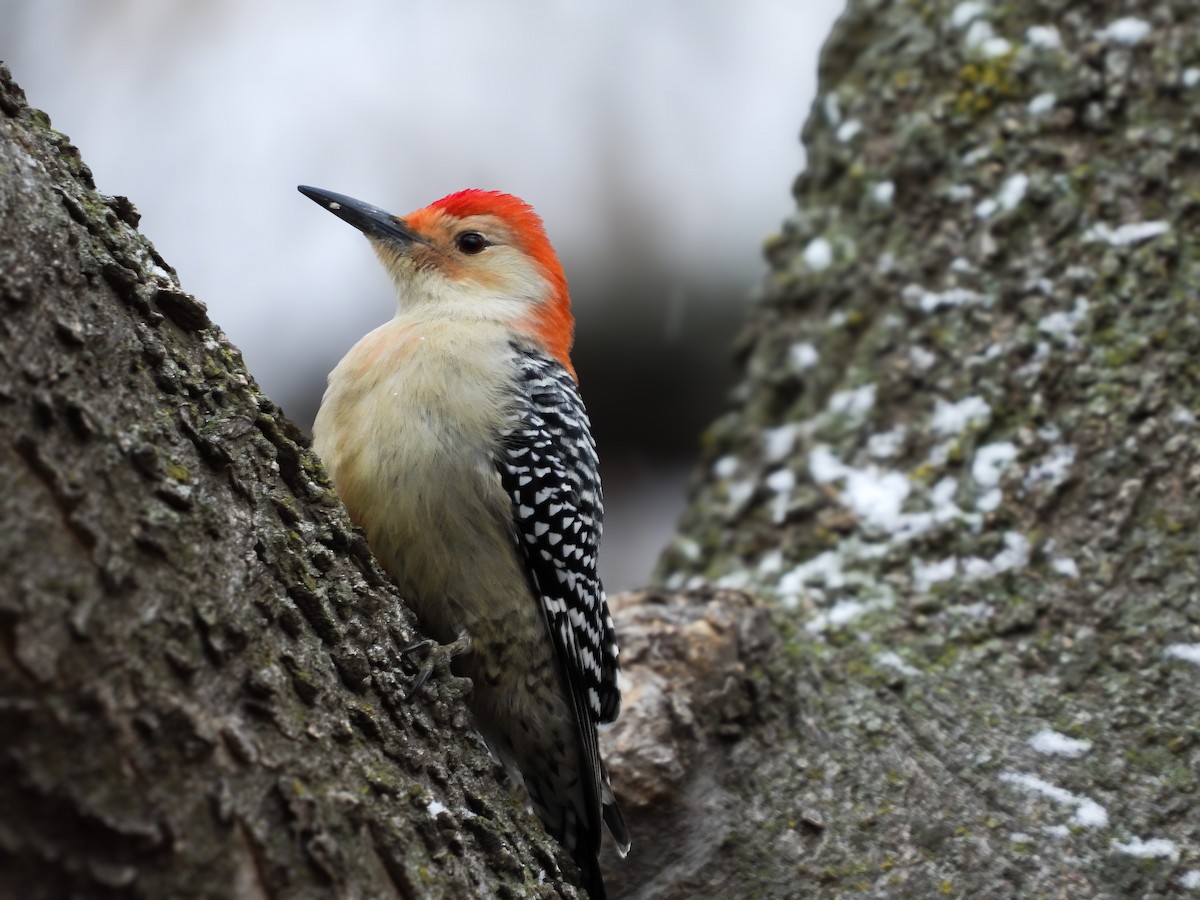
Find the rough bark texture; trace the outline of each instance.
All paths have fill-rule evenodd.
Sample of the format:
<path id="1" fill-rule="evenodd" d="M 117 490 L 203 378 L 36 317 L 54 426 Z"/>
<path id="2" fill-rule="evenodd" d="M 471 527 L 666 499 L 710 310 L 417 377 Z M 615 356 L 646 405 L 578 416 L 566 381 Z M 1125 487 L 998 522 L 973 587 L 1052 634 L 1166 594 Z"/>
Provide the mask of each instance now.
<path id="1" fill-rule="evenodd" d="M 910 3 L 856 0 L 838 25 L 823 54 L 821 96 L 805 131 L 810 166 L 795 186 L 798 210 L 767 248 L 772 265 L 741 345 L 745 371 L 736 409 L 711 429 L 680 536 L 663 558 L 658 578 L 667 590 L 706 584 L 749 591 L 769 605 L 783 639 L 770 657 L 761 695 L 776 704 L 742 730 L 720 783 L 741 785 L 738 805 L 713 818 L 709 857 L 656 896 L 1150 897 L 1182 895 L 1200 885 L 1200 739 L 1200 605 L 1197 601 L 1200 373 L 1200 192 L 1200 5 L 1193 2 Z M 702 758 L 681 784 L 715 776 Z M 683 831 L 649 838 L 669 846 Z"/>
<path id="2" fill-rule="evenodd" d="M 339 504 L 304 440 L 247 376 L 239 356 L 136 228 L 138 214 L 127 200 L 99 195 L 77 151 L 34 109 L 0 66 L 0 484 L 0 736 L 0 897 L 379 897 L 576 896 L 573 866 L 495 777 L 495 768 L 471 729 L 456 685 L 441 679 L 406 703 L 409 679 L 396 651 L 413 639 L 412 620 Z"/>

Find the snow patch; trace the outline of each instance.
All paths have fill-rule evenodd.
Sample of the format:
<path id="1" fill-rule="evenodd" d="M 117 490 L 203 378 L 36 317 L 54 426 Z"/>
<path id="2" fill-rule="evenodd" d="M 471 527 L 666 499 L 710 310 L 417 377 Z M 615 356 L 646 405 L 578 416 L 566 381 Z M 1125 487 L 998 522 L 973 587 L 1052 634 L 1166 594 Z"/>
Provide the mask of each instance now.
<path id="1" fill-rule="evenodd" d="M 1181 80 L 1184 87 L 1191 88 L 1200 83 L 1200 68 L 1190 67 L 1182 72 Z"/>
<path id="2" fill-rule="evenodd" d="M 731 477 L 737 472 L 739 465 L 738 457 L 731 455 L 720 457 L 713 465 L 713 472 L 718 478 L 727 479 Z"/>
<path id="3" fill-rule="evenodd" d="M 845 415 L 855 419 L 862 419 L 873 407 L 875 402 L 876 386 L 872 384 L 853 389 L 837 392 L 830 397 L 827 406 L 828 413 L 835 415 Z"/>
<path id="4" fill-rule="evenodd" d="M 1133 17 L 1124 17 L 1111 23 L 1104 28 L 1094 32 L 1097 38 L 1111 44 L 1130 47 L 1137 45 L 1150 33 L 1151 26 L 1143 20 Z"/>
<path id="5" fill-rule="evenodd" d="M 822 553 L 789 570 L 778 582 L 778 592 L 783 595 L 798 595 L 805 586 L 812 584 L 822 584 L 830 588 L 841 588 L 845 583 L 841 556 L 834 549 Z"/>
<path id="6" fill-rule="evenodd" d="M 1010 41 L 1002 37 L 994 36 L 983 41 L 979 48 L 982 55 L 988 59 L 992 59 L 1000 57 L 1010 53 L 1012 49 L 1012 45 Z"/>
<path id="7" fill-rule="evenodd" d="M 785 608 L 796 609 L 801 595 L 807 593 L 823 599 L 827 591 L 839 591 L 850 585 L 858 589 L 863 598 L 863 610 L 891 606 L 895 599 L 888 586 L 879 584 L 863 573 L 846 569 L 847 564 L 855 561 L 879 558 L 887 552 L 887 545 L 862 542 L 853 537 L 841 543 L 837 549 L 826 551 L 786 572 L 778 581 L 776 590 Z M 810 632 L 818 633 L 829 626 L 829 613 L 820 613 L 807 627 Z M 855 607 L 846 607 L 837 611 L 834 618 L 842 623 Z"/>
<path id="8" fill-rule="evenodd" d="M 872 189 L 872 197 L 875 202 L 886 207 L 891 204 L 894 196 L 895 186 L 893 181 L 887 180 L 876 184 Z"/>
<path id="9" fill-rule="evenodd" d="M 1200 870 L 1191 870 L 1180 877 L 1179 882 L 1180 886 L 1186 889 L 1195 889 L 1200 888 Z"/>
<path id="10" fill-rule="evenodd" d="M 968 49 L 975 49 L 980 48 L 995 37 L 994 29 L 990 23 L 984 19 L 976 18 L 970 24 L 964 37 L 964 43 Z"/>
<path id="11" fill-rule="evenodd" d="M 919 345 L 913 345 L 909 351 L 909 357 L 917 368 L 924 370 L 931 368 L 937 361 L 937 356 L 925 348 Z"/>
<path id="12" fill-rule="evenodd" d="M 814 345 L 810 343 L 805 342 L 793 345 L 788 352 L 788 358 L 790 365 L 801 372 L 809 370 L 819 361 L 819 355 Z"/>
<path id="13" fill-rule="evenodd" d="M 828 625 L 835 627 L 842 626 L 862 616 L 868 611 L 868 607 L 862 602 L 855 600 L 840 600 L 826 613 L 824 617 Z"/>
<path id="14" fill-rule="evenodd" d="M 1200 644 L 1184 644 L 1180 643 L 1168 646 L 1165 652 L 1168 657 L 1175 658 L 1200 666 Z"/>
<path id="15" fill-rule="evenodd" d="M 1077 823 L 1085 827 L 1096 828 L 1107 827 L 1109 819 L 1106 809 L 1101 805 L 1084 797 L 1073 818 Z"/>
<path id="16" fill-rule="evenodd" d="M 875 660 L 876 664 L 892 669 L 904 675 L 911 677 L 922 674 L 920 670 L 907 663 L 899 654 L 893 651 L 882 651 L 876 655 Z"/>
<path id="17" fill-rule="evenodd" d="M 954 501 L 958 488 L 958 481 L 953 476 L 946 476 L 937 483 L 930 492 L 930 499 L 934 507 L 934 519 L 939 522 L 965 517 L 964 513 Z"/>
<path id="18" fill-rule="evenodd" d="M 1104 242 L 1114 246 L 1122 246 L 1142 242 L 1164 234 L 1170 231 L 1170 223 L 1157 220 L 1144 222 L 1126 224 L 1114 229 L 1103 223 L 1098 223 L 1087 230 L 1082 237 L 1085 242 Z"/>
<path id="19" fill-rule="evenodd" d="M 998 486 L 1002 471 L 1006 466 L 1016 459 L 1018 452 L 1016 446 L 1009 442 L 1000 442 L 982 446 L 977 449 L 972 465 L 972 476 L 977 485 L 985 489 L 992 488 Z"/>
<path id="20" fill-rule="evenodd" d="M 1056 424 L 1050 423 L 1038 428 L 1036 433 L 1038 438 L 1046 442 L 1057 442 L 1061 437 L 1061 431 Z"/>
<path id="21" fill-rule="evenodd" d="M 1082 826 L 1092 828 L 1106 827 L 1108 823 L 1108 815 L 1105 808 L 1091 799 L 1079 796 L 1030 774 L 1011 772 L 1002 772 L 999 776 L 1000 781 L 1012 785 L 1029 793 L 1041 795 L 1060 805 L 1074 807 L 1073 821 Z"/>
<path id="22" fill-rule="evenodd" d="M 799 430 L 798 424 L 790 424 L 772 429 L 766 429 L 763 435 L 764 455 L 767 462 L 774 463 L 782 461 L 792 453 Z"/>
<path id="23" fill-rule="evenodd" d="M 843 123 L 837 128 L 836 137 L 839 142 L 845 143 L 850 141 L 862 131 L 863 126 L 861 122 L 852 118 Z"/>
<path id="24" fill-rule="evenodd" d="M 973 426 L 986 426 L 992 415 L 991 407 L 979 396 L 970 396 L 951 404 L 937 397 L 931 423 L 934 431 L 943 436 L 952 436 L 960 434 Z"/>
<path id="25" fill-rule="evenodd" d="M 845 466 L 827 446 L 817 445 L 809 454 L 808 464 L 810 473 L 814 480 L 821 483 L 827 483 L 832 482 L 842 477 L 849 471 L 849 467 Z"/>
<path id="26" fill-rule="evenodd" d="M 692 562 L 698 561 L 701 556 L 701 549 L 699 543 L 692 538 L 684 537 L 678 537 L 675 543 L 675 547 L 684 558 Z"/>
<path id="27" fill-rule="evenodd" d="M 731 508 L 738 511 L 745 503 L 749 501 L 755 492 L 756 486 L 754 482 L 750 479 L 737 482 L 732 482 L 728 485 L 727 494 Z"/>
<path id="28" fill-rule="evenodd" d="M 899 527 L 901 508 L 910 491 L 910 483 L 902 473 L 861 470 L 855 470 L 847 473 L 844 497 L 850 508 L 867 522 L 885 530 L 894 531 Z"/>
<path id="29" fill-rule="evenodd" d="M 781 550 L 772 550 L 762 557 L 757 568 L 759 574 L 764 576 L 776 574 L 782 571 L 783 561 L 783 555 Z"/>
<path id="30" fill-rule="evenodd" d="M 977 557 L 967 557 L 960 561 L 963 578 L 968 581 L 977 581 L 997 576 L 1005 572 L 1026 567 L 1030 557 L 1030 545 L 1028 539 L 1018 532 L 1009 531 L 1004 534 L 1005 548 L 999 552 L 990 560 Z"/>
<path id="31" fill-rule="evenodd" d="M 927 563 L 915 558 L 911 562 L 912 575 L 915 588 L 919 593 L 926 593 L 932 585 L 953 579 L 957 572 L 958 560 L 954 556 L 943 560 Z"/>
<path id="32" fill-rule="evenodd" d="M 434 798 L 427 806 L 427 810 L 432 817 L 435 817 L 444 812 L 448 812 L 448 809 L 444 804 Z"/>
<path id="33" fill-rule="evenodd" d="M 1030 100 L 1027 106 L 1028 111 L 1031 115 L 1038 116 L 1043 115 L 1051 111 L 1056 105 L 1057 101 L 1056 94 L 1049 92 L 1044 92 L 1037 95 Z"/>
<path id="34" fill-rule="evenodd" d="M 833 248 L 829 241 L 823 237 L 818 237 L 809 242 L 801 255 L 808 268 L 814 271 L 823 271 L 831 265 L 833 258 Z"/>
<path id="35" fill-rule="evenodd" d="M 789 492 L 795 488 L 796 480 L 794 472 L 792 470 L 784 468 L 771 473 L 765 480 L 765 485 L 770 489 L 776 492 L 781 493 Z"/>
<path id="36" fill-rule="evenodd" d="M 982 601 L 969 604 L 961 605 L 954 607 L 954 611 L 963 617 L 982 621 L 989 619 L 993 616 L 994 612 L 993 608 L 987 603 Z"/>
<path id="37" fill-rule="evenodd" d="M 877 459 L 886 459 L 894 457 L 897 453 L 906 437 L 908 431 L 902 426 L 898 426 L 890 431 L 872 434 L 868 439 L 867 446 L 867 451 L 870 456 Z"/>
<path id="38" fill-rule="evenodd" d="M 1016 173 L 1007 178 L 1001 188 L 997 198 L 1000 207 L 1006 211 L 1010 211 L 1016 207 L 1024 197 L 1028 187 L 1029 177 L 1023 173 Z"/>
<path id="39" fill-rule="evenodd" d="M 1074 579 L 1079 577 L 1079 570 L 1075 560 L 1070 558 L 1061 557 L 1052 559 L 1050 564 L 1052 569 L 1057 573 L 1065 577 Z"/>
<path id="40" fill-rule="evenodd" d="M 973 148 L 963 155 L 962 160 L 963 164 L 967 166 L 975 166 L 992 158 L 993 152 L 993 148 L 987 143 L 983 143 Z"/>
<path id="41" fill-rule="evenodd" d="M 915 303 L 920 310 L 926 313 L 930 313 L 946 308 L 961 306 L 982 305 L 986 306 L 991 305 L 993 299 L 989 295 L 964 288 L 952 288 L 942 292 L 932 292 L 919 285 L 911 284 L 902 289 L 902 298 L 909 302 Z"/>
<path id="42" fill-rule="evenodd" d="M 1027 566 L 1030 558 L 1030 544 L 1028 539 L 1018 532 L 1009 531 L 1004 534 L 1005 549 L 998 553 L 991 562 L 994 572 L 998 573 Z"/>
<path id="43" fill-rule="evenodd" d="M 790 469 L 784 468 L 771 473 L 765 480 L 765 485 L 776 494 L 771 505 L 773 522 L 780 524 L 786 520 L 792 492 L 796 484 L 795 473 Z"/>
<path id="44" fill-rule="evenodd" d="M 1026 32 L 1026 39 L 1030 45 L 1043 49 L 1059 49 L 1062 45 L 1061 35 L 1055 26 L 1030 26 Z"/>
<path id="45" fill-rule="evenodd" d="M 831 93 L 826 96 L 824 103 L 824 114 L 829 124 L 835 127 L 841 123 L 842 116 L 840 106 L 840 102 L 836 94 Z"/>
<path id="46" fill-rule="evenodd" d="M 846 465 L 827 447 L 818 444 L 809 454 L 809 469 L 814 480 L 823 483 L 843 481 L 842 502 L 866 524 L 890 533 L 900 530 L 904 523 L 901 509 L 911 490 L 909 478 L 899 472 L 884 470 L 872 465 L 859 469 Z"/>
<path id="47" fill-rule="evenodd" d="M 1049 729 L 1045 729 L 1038 732 L 1028 740 L 1029 746 L 1040 754 L 1059 756 L 1070 758 L 1078 758 L 1092 749 L 1092 742 L 1084 740 L 1078 740 Z"/>
<path id="48" fill-rule="evenodd" d="M 1023 482 L 1024 489 L 1028 490 L 1042 484 L 1060 485 L 1066 478 L 1076 458 L 1075 449 L 1072 445 L 1060 445 L 1052 450 L 1048 456 L 1029 469 Z"/>
<path id="49" fill-rule="evenodd" d="M 1077 342 L 1074 332 L 1086 317 L 1090 306 L 1085 297 L 1077 296 L 1072 311 L 1060 311 L 1049 314 L 1041 319 L 1038 324 L 1038 329 L 1041 333 L 1061 338 L 1067 346 L 1073 347 Z"/>
<path id="50" fill-rule="evenodd" d="M 954 27 L 962 29 L 981 16 L 987 11 L 987 4 L 974 0 L 965 0 L 956 6 L 951 15 L 951 22 Z"/>
<path id="51" fill-rule="evenodd" d="M 984 219 L 989 218 L 998 211 L 1010 211 L 1016 208 L 1024 197 L 1028 187 L 1029 177 L 1023 173 L 1015 173 L 1007 178 L 1002 185 L 994 198 L 987 198 L 978 203 L 975 207 L 974 212 L 977 218 Z"/>
<path id="52" fill-rule="evenodd" d="M 989 513 L 995 510 L 1001 505 L 1003 497 L 1003 492 L 998 488 L 992 488 L 979 496 L 976 501 L 976 509 L 982 513 Z"/>
<path id="53" fill-rule="evenodd" d="M 743 590 L 750 584 L 751 577 L 749 572 L 742 570 L 738 570 L 720 577 L 714 583 L 716 587 L 724 589 L 737 590 Z"/>
<path id="54" fill-rule="evenodd" d="M 1113 841 L 1112 847 L 1118 851 L 1138 858 L 1147 859 L 1162 858 L 1177 860 L 1179 856 L 1179 849 L 1174 841 L 1163 838 L 1156 838 L 1145 840 L 1135 837 L 1128 842 Z"/>
<path id="55" fill-rule="evenodd" d="M 820 452 L 815 462 L 810 455 L 810 470 L 815 480 L 829 482 L 845 479 L 841 495 L 841 502 L 868 525 L 887 532 L 891 543 L 904 543 L 943 522 L 961 520 L 977 526 L 977 516 L 964 512 L 953 500 L 958 485 L 954 478 L 948 476 L 933 487 L 928 499 L 933 509 L 914 512 L 902 512 L 902 507 L 912 488 L 912 483 L 905 475 L 871 465 L 863 469 L 855 469 L 845 465 L 825 448 L 818 448 Z M 868 545 L 878 551 L 873 555 L 882 555 L 887 552 L 887 544 Z"/>

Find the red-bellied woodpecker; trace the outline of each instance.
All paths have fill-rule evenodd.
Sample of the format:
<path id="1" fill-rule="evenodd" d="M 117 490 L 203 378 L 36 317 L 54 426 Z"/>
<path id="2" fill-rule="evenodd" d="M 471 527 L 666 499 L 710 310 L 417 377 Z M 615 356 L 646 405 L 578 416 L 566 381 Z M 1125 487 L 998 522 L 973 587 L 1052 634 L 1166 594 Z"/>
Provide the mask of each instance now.
<path id="1" fill-rule="evenodd" d="M 534 809 L 551 833 L 576 859 L 593 900 L 605 896 L 597 862 L 603 816 L 623 856 L 630 841 L 599 755 L 596 724 L 615 720 L 620 704 L 615 635 L 595 563 L 602 526 L 602 497 L 594 443 L 569 356 L 574 327 L 565 275 L 536 213 L 520 199 L 500 193 L 467 189 L 402 218 L 343 195 L 303 186 L 298 190 L 364 233 L 397 287 L 400 308 L 395 317 L 363 338 L 334 369 L 314 426 L 314 444 L 353 519 L 364 529 L 373 550 L 439 646 L 430 647 L 431 660 L 452 658 L 453 670 L 473 680 L 469 703 L 480 732 L 508 770 L 522 779 Z"/>

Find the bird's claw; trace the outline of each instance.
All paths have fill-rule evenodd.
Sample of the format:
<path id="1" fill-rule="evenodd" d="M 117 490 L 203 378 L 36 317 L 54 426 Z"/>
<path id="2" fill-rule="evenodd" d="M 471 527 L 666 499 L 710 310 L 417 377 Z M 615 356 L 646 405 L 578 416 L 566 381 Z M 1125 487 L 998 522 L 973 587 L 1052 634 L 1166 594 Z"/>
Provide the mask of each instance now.
<path id="1" fill-rule="evenodd" d="M 406 702 L 411 700 L 416 694 L 430 679 L 435 669 L 448 667 L 453 658 L 470 649 L 470 638 L 466 633 L 462 633 L 453 641 L 447 644 L 441 644 L 431 639 L 420 640 L 401 649 L 400 656 L 405 657 L 421 651 L 426 651 L 425 661 L 420 669 L 406 698 Z"/>

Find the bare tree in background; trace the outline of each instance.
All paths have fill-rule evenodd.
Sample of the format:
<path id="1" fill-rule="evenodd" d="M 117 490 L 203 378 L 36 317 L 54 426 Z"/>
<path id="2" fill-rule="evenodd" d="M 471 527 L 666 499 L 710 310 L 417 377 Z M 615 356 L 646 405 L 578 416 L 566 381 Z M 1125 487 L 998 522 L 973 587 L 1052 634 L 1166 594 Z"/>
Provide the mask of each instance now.
<path id="1" fill-rule="evenodd" d="M 913 4 L 853 2 L 823 54 L 821 98 L 805 132 L 810 167 L 795 186 L 799 210 L 768 248 L 772 268 L 739 347 L 744 374 L 734 411 L 711 427 L 685 521 L 660 566 L 658 589 L 617 599 L 628 699 L 607 754 L 636 841 L 630 859 L 606 868 L 612 893 L 627 896 L 1171 896 L 1199 883 L 1200 611 L 1196 596 L 1200 307 L 1197 303 L 1200 7 L 1177 0 L 1135 19 L 1119 3 Z M 572 867 L 497 781 L 448 680 L 405 705 L 406 678 L 396 656 L 413 626 L 296 434 L 248 379 L 236 355 L 137 232 L 130 204 L 98 195 L 76 153 L 5 79 L 0 94 L 0 465 L 4 476 L 0 617 L 0 891 L 31 896 L 569 896 Z"/>

